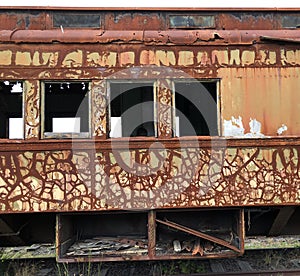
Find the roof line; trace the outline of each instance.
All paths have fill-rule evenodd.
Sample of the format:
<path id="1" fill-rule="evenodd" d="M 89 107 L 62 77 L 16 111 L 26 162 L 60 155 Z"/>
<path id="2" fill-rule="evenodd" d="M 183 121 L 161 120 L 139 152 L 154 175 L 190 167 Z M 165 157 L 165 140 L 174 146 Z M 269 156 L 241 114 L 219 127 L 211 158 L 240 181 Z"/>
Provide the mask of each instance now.
<path id="1" fill-rule="evenodd" d="M 89 10 L 93 11 L 97 10 L 98 11 L 191 11 L 211 11 L 209 12 L 216 11 L 263 11 L 261 12 L 268 11 L 300 11 L 300 7 L 266 7 L 262 8 L 262 7 L 257 8 L 249 7 L 72 7 L 64 6 L 66 7 L 54 6 L 0 6 L 0 9 L 11 10 L 76 10 L 89 11 Z"/>

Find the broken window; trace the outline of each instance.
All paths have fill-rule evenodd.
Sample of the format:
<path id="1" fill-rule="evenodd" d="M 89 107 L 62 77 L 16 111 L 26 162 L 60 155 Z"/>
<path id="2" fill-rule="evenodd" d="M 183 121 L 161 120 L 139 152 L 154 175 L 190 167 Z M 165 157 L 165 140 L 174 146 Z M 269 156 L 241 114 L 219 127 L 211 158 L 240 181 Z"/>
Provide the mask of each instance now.
<path id="1" fill-rule="evenodd" d="M 16 81 L 0 81 L 0 138 L 19 139 L 24 139 L 24 130 L 23 107 L 23 83 L 19 81 L 15 82 Z"/>
<path id="2" fill-rule="evenodd" d="M 217 85 L 217 81 L 201 81 L 190 80 L 186 81 L 175 82 L 175 132 L 176 136 L 214 136 L 218 135 L 218 124 Z"/>
<path id="3" fill-rule="evenodd" d="M 110 137 L 123 137 L 146 136 L 155 136 L 154 109 L 154 90 L 153 83 L 146 83 L 118 82 L 110 82 L 110 114 L 111 116 L 110 121 L 111 125 L 110 132 Z"/>
<path id="4" fill-rule="evenodd" d="M 66 138 L 76 137 L 83 138 L 89 137 L 90 128 L 89 119 L 89 105 L 90 107 L 89 98 L 89 82 L 46 82 L 44 85 L 43 102 L 44 106 L 43 117 L 43 130 L 44 138 L 57 138 L 61 137 Z"/>

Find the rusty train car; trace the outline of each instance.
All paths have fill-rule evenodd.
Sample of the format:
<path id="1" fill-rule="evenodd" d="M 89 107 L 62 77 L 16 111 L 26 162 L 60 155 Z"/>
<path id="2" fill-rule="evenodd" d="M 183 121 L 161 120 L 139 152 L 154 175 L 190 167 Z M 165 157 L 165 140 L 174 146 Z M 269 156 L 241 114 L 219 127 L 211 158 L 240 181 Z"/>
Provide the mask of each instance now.
<path id="1" fill-rule="evenodd" d="M 300 9 L 294 9 L 118 9 L 16 8 L 2 7 L 0 13 L 0 225 L 0 242 L 2 255 L 9 248 L 14 248 L 14 257 L 27 257 L 30 252 L 38 251 L 44 245 L 52 248 L 59 262 L 179 259 L 231 257 L 242 255 L 251 237 L 298 237 L 293 245 L 299 246 L 300 224 L 300 93 Z"/>

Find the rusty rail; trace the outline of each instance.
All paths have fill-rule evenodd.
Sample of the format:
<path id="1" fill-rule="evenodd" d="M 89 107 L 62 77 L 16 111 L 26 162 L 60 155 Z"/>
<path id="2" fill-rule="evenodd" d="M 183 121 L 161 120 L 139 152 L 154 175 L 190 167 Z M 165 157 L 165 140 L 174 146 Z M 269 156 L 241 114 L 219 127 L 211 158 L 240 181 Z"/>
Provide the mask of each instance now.
<path id="1" fill-rule="evenodd" d="M 85 32 L 81 30 L 63 30 L 58 29 L 46 30 L 29 30 L 18 29 L 14 30 L 0 30 L 0 42 L 11 42 L 40 43 L 38 42 L 49 43 L 57 42 L 68 43 L 76 42 L 85 43 L 135 43 L 154 44 L 189 45 L 197 45 L 202 43 L 219 44 L 248 44 L 250 45 L 259 41 L 268 39 L 275 40 L 284 40 L 292 42 L 299 42 L 300 30 L 168 30 L 164 31 L 150 30 L 121 30 L 89 30 Z"/>

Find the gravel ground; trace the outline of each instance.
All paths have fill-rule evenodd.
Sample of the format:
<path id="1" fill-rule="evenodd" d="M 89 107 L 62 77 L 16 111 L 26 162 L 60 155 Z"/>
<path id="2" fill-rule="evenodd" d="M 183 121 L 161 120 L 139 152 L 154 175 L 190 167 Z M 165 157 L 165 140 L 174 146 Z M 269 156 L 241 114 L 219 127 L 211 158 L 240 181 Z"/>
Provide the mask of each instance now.
<path id="1" fill-rule="evenodd" d="M 62 264 L 58 264 L 52 259 L 20 261 L 20 260 L 0 263 L 0 275 L 7 276 L 87 276 L 140 276 L 142 275 L 157 276 L 182 274 L 187 275 L 195 273 L 208 273 L 212 272 L 212 268 L 217 266 L 215 264 L 229 272 L 237 272 L 242 270 L 239 264 L 246 264 L 246 267 L 256 270 L 294 269 L 300 269 L 300 248 L 296 249 L 272 250 L 264 250 L 247 251 L 244 256 L 234 259 L 198 260 L 188 260 L 168 261 L 152 262 L 154 261 L 144 262 L 121 262 L 99 263 Z"/>

